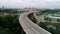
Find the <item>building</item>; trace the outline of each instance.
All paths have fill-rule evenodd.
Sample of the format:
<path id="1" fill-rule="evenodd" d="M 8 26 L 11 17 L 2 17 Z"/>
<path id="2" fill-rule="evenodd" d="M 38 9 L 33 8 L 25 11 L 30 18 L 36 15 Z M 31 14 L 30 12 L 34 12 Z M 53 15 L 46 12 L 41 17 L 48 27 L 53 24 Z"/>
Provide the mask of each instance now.
<path id="1" fill-rule="evenodd" d="M 41 9 L 35 8 L 24 8 L 21 10 L 26 11 L 28 12 L 29 11 L 37 11 Z"/>

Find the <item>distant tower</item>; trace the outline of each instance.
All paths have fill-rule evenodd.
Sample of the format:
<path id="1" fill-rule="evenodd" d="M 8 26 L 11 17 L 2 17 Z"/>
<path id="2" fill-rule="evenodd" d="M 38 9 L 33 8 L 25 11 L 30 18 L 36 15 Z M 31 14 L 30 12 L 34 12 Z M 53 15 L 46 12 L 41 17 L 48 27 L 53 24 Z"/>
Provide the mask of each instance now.
<path id="1" fill-rule="evenodd" d="M 1 7 L 4 9 L 4 6 Z"/>

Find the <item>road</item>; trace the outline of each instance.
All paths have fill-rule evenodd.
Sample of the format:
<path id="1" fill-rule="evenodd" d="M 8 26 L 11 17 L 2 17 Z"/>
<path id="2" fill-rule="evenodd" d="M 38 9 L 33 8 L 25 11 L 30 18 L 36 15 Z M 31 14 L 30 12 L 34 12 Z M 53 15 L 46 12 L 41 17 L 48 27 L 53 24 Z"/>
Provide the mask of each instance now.
<path id="1" fill-rule="evenodd" d="M 31 13 L 33 12 L 26 12 L 28 13 L 24 13 L 20 15 L 19 20 L 20 23 L 23 29 L 26 33 L 27 34 L 51 34 L 51 33 L 45 30 L 34 23 L 26 16 Z"/>

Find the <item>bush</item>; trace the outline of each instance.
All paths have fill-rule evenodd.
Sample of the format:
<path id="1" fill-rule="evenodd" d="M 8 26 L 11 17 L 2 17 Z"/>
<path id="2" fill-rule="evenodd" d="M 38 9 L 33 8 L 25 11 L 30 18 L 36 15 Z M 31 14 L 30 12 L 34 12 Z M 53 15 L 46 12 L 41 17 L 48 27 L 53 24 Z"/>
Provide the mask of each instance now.
<path id="1" fill-rule="evenodd" d="M 13 34 L 22 34 L 22 33 L 25 34 L 25 32 L 23 30 L 19 22 L 18 18 L 20 17 L 18 15 L 14 15 L 14 14 L 7 14 L 7 15 L 2 15 L 2 16 L 0 15 L 0 28 L 2 28 L 4 32 L 5 31 L 5 29 L 8 29 L 9 32 L 9 34 L 10 32 L 15 32 Z M 11 34 L 12 34 L 12 33 Z"/>
<path id="2" fill-rule="evenodd" d="M 33 13 L 32 13 L 28 15 L 28 18 L 35 23 L 36 23 L 36 19 L 34 17 Z"/>
<path id="3" fill-rule="evenodd" d="M 60 23 L 56 23 L 44 22 L 40 22 L 40 25 L 39 26 L 45 29 L 53 34 L 60 34 Z M 49 28 L 45 27 L 48 25 L 52 25 L 58 29 L 55 30 L 51 28 Z"/>

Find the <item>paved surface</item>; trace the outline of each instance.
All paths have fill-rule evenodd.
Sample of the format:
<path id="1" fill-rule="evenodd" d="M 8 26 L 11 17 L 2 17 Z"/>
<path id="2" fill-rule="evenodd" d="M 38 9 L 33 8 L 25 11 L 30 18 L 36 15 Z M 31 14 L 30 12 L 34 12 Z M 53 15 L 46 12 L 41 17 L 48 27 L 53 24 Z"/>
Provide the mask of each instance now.
<path id="1" fill-rule="evenodd" d="M 30 20 L 27 16 L 29 13 L 32 13 L 30 12 L 26 13 L 24 13 L 20 15 L 19 20 L 21 25 L 23 29 L 26 33 L 27 34 L 52 34 L 47 31 L 41 28 Z"/>

